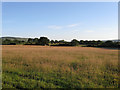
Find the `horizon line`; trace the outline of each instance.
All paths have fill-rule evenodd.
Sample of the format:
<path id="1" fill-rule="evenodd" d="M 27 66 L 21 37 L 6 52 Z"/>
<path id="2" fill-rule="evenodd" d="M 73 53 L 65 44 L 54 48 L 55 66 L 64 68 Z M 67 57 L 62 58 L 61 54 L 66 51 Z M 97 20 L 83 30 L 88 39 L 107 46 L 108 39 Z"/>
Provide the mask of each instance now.
<path id="1" fill-rule="evenodd" d="M 33 38 L 31 39 L 38 38 L 39 39 L 41 37 L 46 37 L 51 40 L 60 40 L 71 41 L 71 40 L 76 39 L 77 40 L 79 41 L 80 40 L 103 40 L 101 41 L 108 40 L 120 40 L 119 38 L 114 39 L 116 38 L 112 39 L 79 39 L 79 40 L 78 39 L 74 38 L 70 40 L 61 39 L 50 39 L 50 38 L 46 36 L 34 37 L 28 37 L 16 36 L 0 36 L 0 38 L 10 37 L 13 38 Z"/>

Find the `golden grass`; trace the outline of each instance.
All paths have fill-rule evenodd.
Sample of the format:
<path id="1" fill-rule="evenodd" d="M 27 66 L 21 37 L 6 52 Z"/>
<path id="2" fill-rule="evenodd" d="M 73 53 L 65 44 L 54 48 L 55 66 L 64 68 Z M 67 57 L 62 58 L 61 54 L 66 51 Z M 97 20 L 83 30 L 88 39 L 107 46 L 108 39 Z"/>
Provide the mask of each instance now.
<path id="1" fill-rule="evenodd" d="M 105 49 L 88 47 L 59 47 L 41 46 L 36 46 L 18 45 L 3 45 L 2 48 L 3 67 L 3 72 L 10 69 L 17 70 L 15 69 L 22 70 L 23 70 L 27 72 L 32 71 L 39 72 L 43 72 L 47 73 L 53 71 L 63 73 L 63 74 L 67 72 L 68 73 L 72 73 L 79 76 L 79 75 L 84 78 L 84 83 L 91 82 L 91 80 L 87 78 L 88 76 L 86 75 L 89 75 L 93 81 L 97 81 L 98 80 L 98 76 L 102 76 L 107 75 L 104 73 L 109 72 L 106 74 L 111 74 L 113 78 L 113 79 L 110 80 L 118 79 L 118 72 L 117 74 L 115 70 L 118 70 L 118 50 Z M 98 86 L 97 84 L 93 85 L 93 86 L 97 87 Z M 105 82 L 104 78 L 100 78 L 103 79 Z M 117 87 L 115 86 L 110 86 L 113 87 Z M 100 87 L 104 87 L 104 84 L 103 86 Z"/>
<path id="2" fill-rule="evenodd" d="M 107 64 L 111 65 L 115 65 L 115 67 L 118 63 L 118 51 L 116 50 L 102 49 L 98 48 L 80 47 L 56 47 L 32 46 L 25 46 L 20 45 L 16 46 L 2 46 L 3 52 L 2 50 L 3 59 L 7 60 L 7 62 L 11 61 L 12 60 L 16 65 L 9 63 L 10 67 L 17 67 L 17 64 L 19 64 L 21 65 L 25 63 L 32 68 L 32 67 L 37 69 L 38 68 L 44 68 L 44 70 L 47 69 L 53 69 L 58 68 L 57 66 L 59 65 L 60 67 L 65 69 L 69 67 L 69 63 L 70 64 L 73 62 L 77 62 L 77 64 L 85 64 L 87 66 L 89 63 L 89 69 L 94 68 L 99 68 L 99 66 L 101 66 L 107 63 Z M 88 67 L 82 67 L 78 69 L 86 70 L 84 69 Z M 15 61 L 16 59 L 20 61 Z"/>

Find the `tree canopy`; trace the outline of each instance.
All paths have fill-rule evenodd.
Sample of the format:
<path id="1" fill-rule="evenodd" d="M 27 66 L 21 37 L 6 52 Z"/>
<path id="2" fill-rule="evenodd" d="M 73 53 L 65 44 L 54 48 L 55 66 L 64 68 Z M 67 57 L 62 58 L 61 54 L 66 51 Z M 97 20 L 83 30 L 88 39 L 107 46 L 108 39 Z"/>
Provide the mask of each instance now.
<path id="1" fill-rule="evenodd" d="M 59 46 L 78 46 L 79 45 L 89 47 L 105 47 L 116 48 L 120 47 L 120 42 L 118 41 L 119 42 L 114 42 L 110 40 L 106 41 L 97 40 L 97 41 L 94 40 L 90 41 L 86 40 L 82 40 L 78 41 L 77 39 L 70 40 L 72 41 L 70 42 L 63 40 L 58 40 L 60 41 L 56 40 L 51 40 L 51 41 L 46 37 L 42 37 L 38 38 L 28 38 L 28 41 L 21 41 L 16 39 L 14 40 L 6 39 L 2 40 L 2 45 L 16 45 L 20 44 L 29 45 L 41 45 L 46 46 L 44 45 Z"/>

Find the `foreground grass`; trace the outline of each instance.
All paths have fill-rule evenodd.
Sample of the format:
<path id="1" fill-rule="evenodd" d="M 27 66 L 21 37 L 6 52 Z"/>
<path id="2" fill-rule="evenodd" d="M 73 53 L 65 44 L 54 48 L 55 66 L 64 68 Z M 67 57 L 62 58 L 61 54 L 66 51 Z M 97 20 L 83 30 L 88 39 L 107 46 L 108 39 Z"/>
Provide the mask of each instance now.
<path id="1" fill-rule="evenodd" d="M 118 65 L 118 51 L 116 50 L 102 49 L 98 48 L 80 47 L 51 47 L 31 46 L 23 46 L 17 45 L 19 46 L 3 46 L 3 65 L 2 63 L 3 69 L 3 73 L 2 77 L 3 83 L 2 82 L 3 88 L 15 88 L 19 89 L 24 88 L 118 88 L 118 83 L 119 79 L 118 72 L 119 72 Z"/>

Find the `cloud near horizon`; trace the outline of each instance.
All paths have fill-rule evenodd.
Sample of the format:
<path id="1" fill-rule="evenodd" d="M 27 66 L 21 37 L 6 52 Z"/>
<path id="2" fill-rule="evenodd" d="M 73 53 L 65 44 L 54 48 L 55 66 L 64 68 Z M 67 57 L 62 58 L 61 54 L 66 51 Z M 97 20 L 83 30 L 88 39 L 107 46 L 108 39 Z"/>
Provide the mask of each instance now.
<path id="1" fill-rule="evenodd" d="M 95 31 L 92 30 L 88 30 L 84 32 L 90 33 Z"/>
<path id="2" fill-rule="evenodd" d="M 64 27 L 55 25 L 51 25 L 47 27 L 50 29 L 62 29 Z"/>
<path id="3" fill-rule="evenodd" d="M 67 25 L 67 27 L 75 27 L 81 25 L 79 24 L 80 23 L 76 24 Z"/>
<path id="4" fill-rule="evenodd" d="M 55 25 L 51 25 L 47 27 L 50 29 L 60 29 L 67 28 L 71 28 L 79 26 L 81 24 L 77 23 L 79 24 L 72 24 L 64 26 Z"/>

